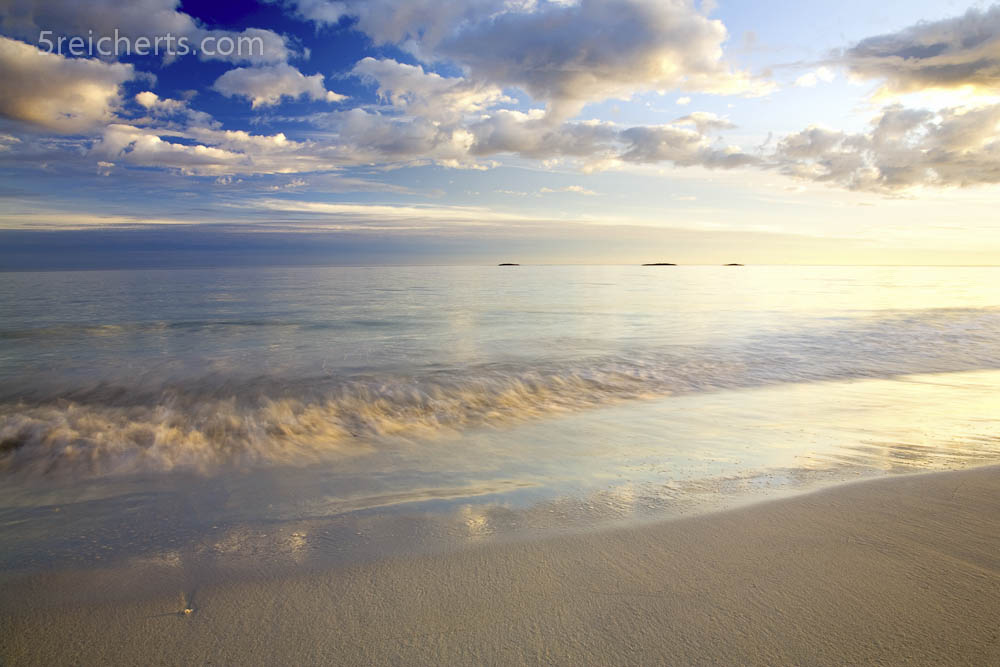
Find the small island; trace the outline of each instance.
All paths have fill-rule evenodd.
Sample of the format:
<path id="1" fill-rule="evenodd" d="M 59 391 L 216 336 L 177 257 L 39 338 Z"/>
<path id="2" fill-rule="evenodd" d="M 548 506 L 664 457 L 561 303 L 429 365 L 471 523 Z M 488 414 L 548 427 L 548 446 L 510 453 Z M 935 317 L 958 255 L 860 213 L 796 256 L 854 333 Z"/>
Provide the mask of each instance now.
<path id="1" fill-rule="evenodd" d="M 659 262 L 655 263 L 647 263 L 641 265 L 643 266 L 675 266 L 677 265 L 673 263 L 663 262 Z"/>
<path id="2" fill-rule="evenodd" d="M 723 265 L 725 266 L 744 266 L 743 264 L 735 263 L 732 263 L 728 264 Z"/>
<path id="3" fill-rule="evenodd" d="M 520 266 L 520 264 L 514 263 L 501 263 L 497 265 L 500 266 Z"/>

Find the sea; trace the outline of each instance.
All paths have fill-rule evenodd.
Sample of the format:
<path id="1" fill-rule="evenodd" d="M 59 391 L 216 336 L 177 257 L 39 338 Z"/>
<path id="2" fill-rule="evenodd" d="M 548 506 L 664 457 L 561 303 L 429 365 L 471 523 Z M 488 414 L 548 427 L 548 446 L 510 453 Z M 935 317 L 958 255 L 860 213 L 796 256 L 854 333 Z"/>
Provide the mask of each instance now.
<path id="1" fill-rule="evenodd" d="M 5 574 L 143 566 L 152 574 L 185 567 L 213 580 L 304 569 L 692 516 L 872 477 L 1000 463 L 1000 267 L 612 266 L 415 267 L 317 267 L 1 273 L 0 278 L 0 570 Z"/>

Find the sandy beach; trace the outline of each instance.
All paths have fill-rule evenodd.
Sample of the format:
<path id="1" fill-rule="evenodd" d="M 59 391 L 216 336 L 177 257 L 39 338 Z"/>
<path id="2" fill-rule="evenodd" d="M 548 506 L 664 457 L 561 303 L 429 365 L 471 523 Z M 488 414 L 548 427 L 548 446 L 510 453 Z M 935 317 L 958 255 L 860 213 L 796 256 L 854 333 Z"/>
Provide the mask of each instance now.
<path id="1" fill-rule="evenodd" d="M 2 611 L 3 664 L 734 664 L 998 664 L 1000 650 L 1000 466 L 958 472 L 932 473 L 862 482 L 714 514 L 625 529 L 469 549 L 449 554 L 388 560 L 305 575 L 224 584 L 168 594 L 114 595 L 136 573 L 114 570 L 37 575 L 8 582 Z M 100 590 L 105 603 L 87 603 L 88 593 Z"/>

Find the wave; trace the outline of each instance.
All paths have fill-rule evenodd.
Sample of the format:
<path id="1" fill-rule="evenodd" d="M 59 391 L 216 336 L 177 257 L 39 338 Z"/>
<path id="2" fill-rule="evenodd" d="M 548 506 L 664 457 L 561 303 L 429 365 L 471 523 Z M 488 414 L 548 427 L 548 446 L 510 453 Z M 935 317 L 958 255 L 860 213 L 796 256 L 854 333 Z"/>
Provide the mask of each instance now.
<path id="1" fill-rule="evenodd" d="M 938 314 L 932 318 L 901 317 L 791 334 L 753 336 L 731 345 L 674 346 L 613 356 L 557 361 L 549 360 L 455 368 L 415 368 L 408 374 L 339 377 L 335 375 L 242 378 L 205 376 L 156 385 L 101 383 L 91 387 L 66 388 L 54 394 L 23 389 L 19 398 L 0 401 L 0 472 L 21 475 L 100 475 L 187 469 L 208 472 L 221 467 L 272 464 L 303 464 L 331 457 L 359 456 L 373 450 L 388 438 L 432 439 L 483 426 L 493 426 L 593 408 L 623 401 L 701 391 L 785 383 L 1000 368 L 996 311 Z"/>
<path id="2" fill-rule="evenodd" d="M 517 421 L 657 394 L 639 378 L 618 373 L 584 375 L 544 375 L 530 372 L 514 377 L 497 374 L 457 382 L 398 380 L 377 382 L 351 381 L 321 399 L 289 397 L 245 397 L 213 398 L 166 389 L 156 401 L 144 404 L 107 405 L 86 400 L 61 400 L 39 405 L 17 404 L 0 406 L 0 470 L 30 474 L 68 473 L 93 475 L 188 468 L 204 472 L 223 466 L 244 466 L 265 463 L 306 463 L 333 455 L 350 456 L 370 451 L 374 442 L 385 437 L 432 438 L 474 426 Z M 122 395 L 116 388 L 102 388 L 91 391 L 91 399 L 96 395 Z"/>

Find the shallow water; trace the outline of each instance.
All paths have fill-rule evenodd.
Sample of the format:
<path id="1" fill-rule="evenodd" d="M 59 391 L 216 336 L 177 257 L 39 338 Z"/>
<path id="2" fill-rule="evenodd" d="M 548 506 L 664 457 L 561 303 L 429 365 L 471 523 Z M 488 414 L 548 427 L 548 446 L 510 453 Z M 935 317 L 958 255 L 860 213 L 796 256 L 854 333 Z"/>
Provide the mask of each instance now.
<path id="1" fill-rule="evenodd" d="M 1000 462 L 1000 292 L 1000 269 L 986 268 L 615 267 L 417 267 L 28 273 L 0 274 L 0 567 L 8 571 L 141 560 L 263 570 L 310 565 L 699 512 L 864 476 Z"/>

